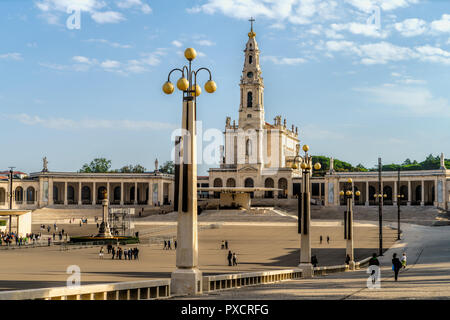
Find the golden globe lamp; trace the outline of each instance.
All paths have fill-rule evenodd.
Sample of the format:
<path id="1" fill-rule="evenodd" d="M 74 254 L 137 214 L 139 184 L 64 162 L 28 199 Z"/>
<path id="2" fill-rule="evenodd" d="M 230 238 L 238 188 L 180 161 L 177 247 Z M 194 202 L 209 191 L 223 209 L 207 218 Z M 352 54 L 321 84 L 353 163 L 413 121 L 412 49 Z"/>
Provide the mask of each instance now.
<path id="1" fill-rule="evenodd" d="M 304 144 L 302 148 L 304 152 L 307 152 L 309 150 L 309 146 L 305 144 L 305 146 Z"/>
<path id="2" fill-rule="evenodd" d="M 321 169 L 321 165 L 318 161 L 315 165 L 314 163 L 314 169 L 316 170 L 320 170 Z"/>
<path id="3" fill-rule="evenodd" d="M 348 190 L 347 192 L 346 190 L 346 195 L 349 196 L 353 195 L 352 194 L 352 191 Z"/>
<path id="4" fill-rule="evenodd" d="M 192 96 L 199 96 L 201 93 L 201 88 L 197 83 L 193 88 Z"/>
<path id="5" fill-rule="evenodd" d="M 173 84 L 169 81 L 168 81 L 164 83 L 163 88 L 162 88 L 164 93 L 168 94 L 172 94 L 174 90 L 174 88 Z"/>
<path id="6" fill-rule="evenodd" d="M 301 167 L 303 170 L 307 168 L 307 167 L 306 163 L 302 162 L 301 165 Z"/>
<path id="7" fill-rule="evenodd" d="M 356 191 L 355 194 L 355 195 L 359 197 L 361 194 L 361 192 L 360 191 Z"/>
<path id="8" fill-rule="evenodd" d="M 212 80 L 210 80 L 206 82 L 204 86 L 206 92 L 211 93 L 215 92 L 217 88 L 217 87 L 216 83 Z"/>
<path id="9" fill-rule="evenodd" d="M 190 61 L 191 61 L 195 59 L 197 54 L 195 49 L 193 48 L 187 48 L 184 53 L 186 59 Z"/>
<path id="10" fill-rule="evenodd" d="M 189 81 L 185 78 L 184 77 L 180 78 L 177 82 L 177 88 L 181 91 L 186 91 L 189 87 Z"/>
<path id="11" fill-rule="evenodd" d="M 339 193 L 342 197 L 344 195 L 344 191 L 340 191 L 341 192 Z"/>
<path id="12" fill-rule="evenodd" d="M 350 178 L 346 181 L 349 183 L 352 183 L 352 181 L 353 183 L 352 178 Z"/>

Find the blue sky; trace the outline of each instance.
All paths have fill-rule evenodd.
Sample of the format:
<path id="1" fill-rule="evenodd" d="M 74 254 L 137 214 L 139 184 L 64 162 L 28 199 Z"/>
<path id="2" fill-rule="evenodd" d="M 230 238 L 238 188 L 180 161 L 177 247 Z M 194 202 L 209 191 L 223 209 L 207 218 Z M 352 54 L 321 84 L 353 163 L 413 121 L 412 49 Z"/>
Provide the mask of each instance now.
<path id="1" fill-rule="evenodd" d="M 265 103 L 266 121 L 271 123 L 277 114 L 299 127 L 301 143 L 309 144 L 312 152 L 371 167 L 382 157 L 384 163 L 400 162 L 407 158 L 422 160 L 430 153 L 444 153 L 450 158 L 450 89 L 450 4 L 446 1 L 404 0 L 215 0 L 181 1 L 119 0 L 36 0 L 4 1 L 0 2 L 0 126 L 1 142 L 0 169 L 13 165 L 24 172 L 40 171 L 43 157 L 47 156 L 51 171 L 74 171 L 97 156 L 111 159 L 113 168 L 138 163 L 153 171 L 155 156 L 162 163 L 169 159 L 172 147 L 171 133 L 181 122 L 181 96 L 179 92 L 168 97 L 160 91 L 169 70 L 185 63 L 182 53 L 186 47 L 195 47 L 199 54 L 194 64 L 211 68 L 219 90 L 212 95 L 203 93 L 198 100 L 198 118 L 203 120 L 203 127 L 223 130 L 226 116 L 236 119 L 239 103 L 239 81 L 243 64 L 243 53 L 249 29 L 249 16 L 256 17 L 255 29 L 261 54 L 261 64 L 265 85 Z M 68 29 L 66 22 L 70 15 L 67 11 L 68 4 L 80 8 L 80 29 Z M 199 167 L 199 174 L 206 174 L 207 165 Z"/>

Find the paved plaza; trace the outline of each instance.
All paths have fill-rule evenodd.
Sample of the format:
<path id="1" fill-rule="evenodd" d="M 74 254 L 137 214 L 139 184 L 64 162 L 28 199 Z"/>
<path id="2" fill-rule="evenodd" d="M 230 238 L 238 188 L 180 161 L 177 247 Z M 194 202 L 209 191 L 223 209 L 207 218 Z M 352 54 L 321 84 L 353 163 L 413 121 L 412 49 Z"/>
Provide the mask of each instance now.
<path id="1" fill-rule="evenodd" d="M 282 300 L 293 299 L 335 299 L 339 300 L 350 299 L 450 299 L 450 250 L 448 245 L 450 241 L 450 227 L 429 227 L 414 225 L 404 225 L 405 234 L 404 239 L 393 245 L 380 260 L 382 265 L 381 276 L 381 289 L 367 289 L 366 282 L 369 275 L 364 268 L 358 271 L 333 274 L 326 276 L 320 276 L 310 279 L 293 280 L 274 284 L 244 288 L 195 297 L 189 299 L 237 299 L 241 300 L 248 299 L 278 299 Z M 407 252 L 408 260 L 408 266 L 400 272 L 399 281 L 395 283 L 391 266 L 391 258 L 395 251 L 398 255 Z"/>
<path id="2" fill-rule="evenodd" d="M 67 277 L 66 270 L 69 265 L 79 265 L 82 272 L 81 280 L 82 284 L 128 281 L 148 279 L 169 278 L 171 273 L 175 268 L 175 250 L 162 250 L 162 244 L 154 242 L 163 239 L 174 239 L 176 235 L 176 221 L 161 221 L 161 219 L 172 220 L 169 215 L 161 217 L 160 222 L 155 218 L 138 220 L 136 224 L 143 237 L 139 246 L 141 258 L 137 261 L 110 260 L 110 255 L 106 254 L 104 260 L 100 260 L 98 254 L 100 246 L 62 251 L 58 245 L 49 247 L 8 250 L 0 250 L 0 256 L 3 262 L 0 274 L 0 289 L 4 290 L 61 286 L 65 286 Z M 235 211 L 221 212 L 213 211 L 199 219 L 199 255 L 200 269 L 206 274 L 232 273 L 237 272 L 283 269 L 297 266 L 299 259 L 299 238 L 296 219 L 269 214 L 255 218 L 256 222 L 250 222 L 251 217 L 242 212 L 240 222 Z M 340 221 L 322 221 L 313 221 L 312 230 L 312 238 L 313 254 L 317 255 L 320 265 L 332 265 L 345 263 L 345 243 L 343 239 L 343 228 Z M 357 260 L 362 259 L 377 251 L 378 239 L 378 227 L 372 222 L 357 222 L 355 229 L 355 254 Z M 59 224 L 59 229 L 64 228 L 70 235 L 92 234 L 96 233 L 96 224 L 90 224 L 79 227 L 79 223 L 69 224 Z M 238 259 L 238 267 L 228 267 L 226 257 L 228 251 L 220 249 L 221 240 L 228 240 L 231 252 L 236 252 Z M 397 231 L 389 227 L 385 227 L 384 247 L 388 248 L 394 243 Z M 39 225 L 33 225 L 34 231 L 39 231 Z M 326 236 L 330 236 L 330 243 L 326 243 Z M 323 235 L 323 244 L 318 240 Z"/>

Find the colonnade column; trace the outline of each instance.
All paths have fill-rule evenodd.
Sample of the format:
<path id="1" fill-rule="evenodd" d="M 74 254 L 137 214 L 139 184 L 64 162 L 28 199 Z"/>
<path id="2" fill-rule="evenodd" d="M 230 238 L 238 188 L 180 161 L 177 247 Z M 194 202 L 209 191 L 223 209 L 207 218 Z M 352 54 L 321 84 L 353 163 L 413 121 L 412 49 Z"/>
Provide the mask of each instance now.
<path id="1" fill-rule="evenodd" d="M 64 182 L 64 205 L 67 206 L 68 204 L 67 189 L 68 187 L 67 182 Z"/>
<path id="2" fill-rule="evenodd" d="M 82 182 L 79 182 L 78 199 L 78 205 L 82 205 Z"/>
<path id="3" fill-rule="evenodd" d="M 152 192 L 152 183 L 150 182 L 148 182 L 148 201 L 147 205 L 153 205 Z"/>
<path id="4" fill-rule="evenodd" d="M 92 198 L 92 205 L 96 205 L 96 199 L 97 201 L 96 197 L 97 193 L 96 186 L 96 182 L 93 182 Z"/>
<path id="5" fill-rule="evenodd" d="M 423 206 L 424 206 L 425 202 L 424 203 L 425 197 L 424 199 L 425 195 L 425 191 L 424 193 L 425 189 L 424 187 L 425 185 L 424 180 L 422 180 L 421 183 L 421 200 L 420 205 Z"/>
<path id="6" fill-rule="evenodd" d="M 123 206 L 124 204 L 124 184 L 125 183 L 121 182 L 121 186 L 120 189 L 121 187 L 120 191 L 121 189 L 120 201 L 120 205 Z"/>
<path id="7" fill-rule="evenodd" d="M 108 206 L 110 203 L 110 183 L 109 181 L 105 184 L 107 184 L 107 195 L 106 200 L 108 200 Z"/>
<path id="8" fill-rule="evenodd" d="M 53 198 L 54 200 L 53 189 L 53 180 L 51 179 L 49 179 L 48 184 L 48 203 L 49 205 L 53 205 L 54 203 Z"/>
<path id="9" fill-rule="evenodd" d="M 408 184 L 408 197 L 407 206 L 410 206 L 411 204 L 411 199 L 412 201 L 411 197 L 412 193 L 411 192 L 411 182 L 409 179 Z"/>
<path id="10" fill-rule="evenodd" d="M 434 205 L 435 207 L 438 206 L 438 181 L 436 178 L 434 185 L 434 197 L 433 202 L 434 200 Z"/>
<path id="11" fill-rule="evenodd" d="M 138 185 L 136 181 L 135 183 L 135 187 L 134 191 L 135 189 L 134 196 L 134 200 L 133 198 L 134 202 L 134 205 L 137 205 L 137 199 Z"/>
<path id="12" fill-rule="evenodd" d="M 366 181 L 366 190 L 365 194 L 366 194 L 365 206 L 369 206 L 369 183 L 370 182 Z"/>

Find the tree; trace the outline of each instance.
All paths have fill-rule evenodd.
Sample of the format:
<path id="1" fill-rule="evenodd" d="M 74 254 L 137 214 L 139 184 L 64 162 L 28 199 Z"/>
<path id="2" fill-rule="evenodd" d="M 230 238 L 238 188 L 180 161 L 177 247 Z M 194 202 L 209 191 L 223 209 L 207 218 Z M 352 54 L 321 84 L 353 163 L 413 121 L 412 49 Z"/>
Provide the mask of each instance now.
<path id="1" fill-rule="evenodd" d="M 138 164 L 134 166 L 132 165 L 123 166 L 122 168 L 118 170 L 118 172 L 125 173 L 144 173 L 146 170 L 146 168 Z"/>
<path id="2" fill-rule="evenodd" d="M 173 161 L 167 161 L 161 166 L 160 167 L 159 171 L 162 173 L 170 174 L 174 174 L 175 172 L 175 166 Z"/>
<path id="3" fill-rule="evenodd" d="M 412 164 L 411 160 L 408 158 L 403 162 L 403 165 L 408 165 Z"/>
<path id="4" fill-rule="evenodd" d="M 84 164 L 82 167 L 79 172 L 84 173 L 104 173 L 108 172 L 111 166 L 111 160 L 108 160 L 104 158 L 95 158 L 94 160 L 89 163 L 91 164 Z"/>

